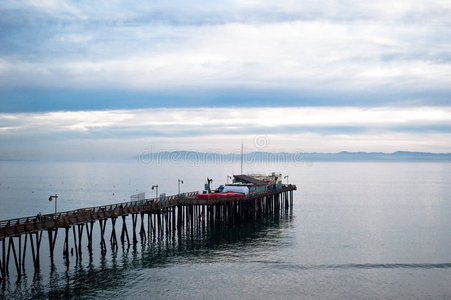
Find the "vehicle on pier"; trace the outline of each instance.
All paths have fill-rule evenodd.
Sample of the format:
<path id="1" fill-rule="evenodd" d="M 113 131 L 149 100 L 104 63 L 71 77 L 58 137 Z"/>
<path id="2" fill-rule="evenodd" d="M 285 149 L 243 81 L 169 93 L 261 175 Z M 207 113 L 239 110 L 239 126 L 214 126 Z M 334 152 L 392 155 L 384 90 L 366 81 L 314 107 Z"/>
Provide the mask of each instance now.
<path id="1" fill-rule="evenodd" d="M 233 183 L 219 186 L 216 190 L 211 190 L 211 185 L 212 179 L 207 178 L 207 182 L 205 185 L 205 189 L 202 194 L 196 195 L 196 199 L 207 199 L 211 198 L 230 199 L 237 199 L 282 188 L 282 174 L 273 172 L 269 175 L 233 175 Z"/>

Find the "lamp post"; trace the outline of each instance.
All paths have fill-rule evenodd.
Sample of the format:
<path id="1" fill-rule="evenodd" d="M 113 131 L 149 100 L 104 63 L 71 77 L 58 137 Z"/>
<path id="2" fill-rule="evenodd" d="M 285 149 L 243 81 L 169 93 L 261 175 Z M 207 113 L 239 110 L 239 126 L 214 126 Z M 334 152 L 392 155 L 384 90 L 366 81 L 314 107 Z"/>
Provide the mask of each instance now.
<path id="1" fill-rule="evenodd" d="M 58 196 L 56 193 L 55 195 L 51 195 L 49 198 L 50 203 L 53 200 L 55 200 L 55 208 L 54 219 L 56 219 L 57 209 L 57 202 Z"/>
<path id="2" fill-rule="evenodd" d="M 158 202 L 158 187 L 160 186 L 156 185 L 153 185 L 152 188 L 153 191 L 155 188 L 156 192 L 156 197 L 155 197 Z"/>
<path id="3" fill-rule="evenodd" d="M 180 196 L 180 184 L 183 184 L 184 183 L 183 180 L 179 179 L 178 180 L 178 193 Z"/>
<path id="4" fill-rule="evenodd" d="M 287 179 L 287 186 L 288 184 L 288 177 L 290 176 L 287 175 L 283 177 L 285 178 L 283 179 Z"/>

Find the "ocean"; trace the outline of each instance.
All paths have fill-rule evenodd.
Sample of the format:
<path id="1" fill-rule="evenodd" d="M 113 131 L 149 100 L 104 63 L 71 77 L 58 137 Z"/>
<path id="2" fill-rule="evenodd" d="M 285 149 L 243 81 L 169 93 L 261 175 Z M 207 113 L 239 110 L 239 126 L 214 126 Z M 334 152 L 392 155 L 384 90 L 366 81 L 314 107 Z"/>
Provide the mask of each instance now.
<path id="1" fill-rule="evenodd" d="M 249 162 L 244 165 L 244 173 L 269 173 L 275 171 L 289 176 L 284 180 L 297 185 L 292 208 L 276 217 L 235 225 L 227 225 L 171 240 L 148 240 L 112 251 L 108 241 L 106 255 L 100 253 L 99 229 L 95 227 L 93 256 L 88 256 L 86 236 L 83 242 L 83 257 L 78 263 L 73 255 L 68 266 L 64 263 L 62 249 L 64 234 L 60 229 L 55 248 L 55 265 L 50 264 L 47 235 L 43 234 L 41 246 L 41 269 L 34 275 L 30 255 L 26 259 L 26 274 L 18 281 L 14 271 L 14 263 L 10 263 L 10 275 L 0 291 L 0 298 L 9 299 L 54 298 L 107 299 L 226 299 L 230 298 L 249 299 L 382 299 L 451 299 L 451 162 L 317 162 L 299 161 L 294 162 Z M 0 220 L 54 212 L 54 202 L 47 201 L 50 195 L 58 194 L 58 211 L 129 201 L 131 195 L 145 191 L 147 197 L 155 197 L 151 185 L 159 184 L 159 193 L 177 194 L 179 179 L 183 180 L 182 192 L 202 190 L 207 177 L 212 178 L 214 187 L 226 183 L 227 176 L 240 173 L 239 161 L 157 161 L 131 160 L 118 162 L 0 162 Z"/>

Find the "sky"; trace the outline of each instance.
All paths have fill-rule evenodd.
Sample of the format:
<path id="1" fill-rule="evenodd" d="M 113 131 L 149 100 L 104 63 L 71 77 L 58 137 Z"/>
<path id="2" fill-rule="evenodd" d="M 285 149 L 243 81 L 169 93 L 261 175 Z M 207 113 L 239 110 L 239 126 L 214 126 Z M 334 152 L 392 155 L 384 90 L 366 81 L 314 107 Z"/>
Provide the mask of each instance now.
<path id="1" fill-rule="evenodd" d="M 438 153 L 451 152 L 451 2 L 442 0 L 380 1 L 262 1 L 244 0 L 226 1 L 116 1 L 0 0 L 0 159 L 90 159 L 135 157 L 147 151 L 189 150 L 206 152 L 239 153 L 242 142 L 248 151 L 311 152 L 364 151 L 368 152 L 421 151 Z"/>

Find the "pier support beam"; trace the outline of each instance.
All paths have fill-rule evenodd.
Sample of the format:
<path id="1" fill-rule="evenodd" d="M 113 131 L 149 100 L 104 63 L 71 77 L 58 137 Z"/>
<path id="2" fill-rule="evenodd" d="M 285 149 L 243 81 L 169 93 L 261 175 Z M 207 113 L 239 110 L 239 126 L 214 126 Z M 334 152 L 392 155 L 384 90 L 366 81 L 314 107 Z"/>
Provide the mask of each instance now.
<path id="1" fill-rule="evenodd" d="M 122 224 L 121 239 L 122 246 L 123 244 L 124 246 L 125 236 L 127 239 L 128 244 L 130 244 L 129 234 L 128 234 L 126 222 L 126 216 L 124 215 L 123 214 L 122 219 L 123 223 Z"/>
<path id="2" fill-rule="evenodd" d="M 96 222 L 90 221 L 92 222 L 86 223 L 86 228 L 88 243 L 87 247 L 88 247 L 89 254 L 92 255 L 93 248 L 92 245 L 93 245 L 92 240 L 92 235 L 94 224 Z"/>
<path id="3" fill-rule="evenodd" d="M 40 246 L 42 235 L 42 231 L 38 232 L 35 232 L 35 240 L 36 244 L 34 244 L 33 237 L 33 233 L 29 233 L 32 253 L 33 262 L 35 273 L 39 273 L 40 263 Z"/>
<path id="4" fill-rule="evenodd" d="M 66 264 L 70 263 L 69 262 L 69 233 L 70 227 L 65 227 L 65 236 L 64 247 L 63 254 L 66 260 Z"/>
<path id="5" fill-rule="evenodd" d="M 79 246 L 77 242 L 76 231 L 76 230 L 75 226 L 72 226 L 73 236 L 75 250 L 76 258 L 77 262 L 78 260 L 78 252 L 79 254 L 78 248 Z"/>
<path id="6" fill-rule="evenodd" d="M 16 268 L 18 277 L 22 276 L 21 275 L 21 271 L 20 264 L 18 260 L 18 257 L 16 252 L 16 248 L 14 242 L 13 237 L 10 237 L 9 240 L 8 246 L 8 250 L 6 262 L 6 274 L 8 274 L 9 262 L 10 255 L 11 249 L 13 254 Z M 20 257 L 20 252 L 19 255 Z"/>
<path id="7" fill-rule="evenodd" d="M 104 254 L 105 254 L 107 250 L 106 249 L 106 244 L 104 235 L 106 226 L 107 219 L 103 220 L 99 220 L 100 229 L 101 239 L 100 245 L 101 247 L 101 253 Z"/>
<path id="8" fill-rule="evenodd" d="M 115 226 L 117 218 L 115 217 L 113 218 L 111 218 L 112 226 L 112 230 L 110 238 L 110 242 L 115 249 L 119 248 L 118 247 L 118 244 L 116 234 Z"/>
<path id="9" fill-rule="evenodd" d="M 24 273 L 25 271 L 25 266 L 26 250 L 27 246 L 28 236 L 29 235 L 25 234 L 24 246 L 23 248 L 22 261 L 21 259 L 22 263 L 22 269 Z"/>
<path id="10" fill-rule="evenodd" d="M 140 212 L 141 220 L 140 234 L 140 237 L 142 242 L 146 240 L 146 238 L 145 233 L 146 235 L 144 224 L 144 213 L 142 212 Z"/>
<path id="11" fill-rule="evenodd" d="M 4 281 L 6 278 L 7 273 L 6 256 L 6 244 L 5 246 L 6 240 L 5 238 L 1 240 L 2 248 L 2 257 L 0 257 L 0 265 L 2 281 Z"/>
<path id="12" fill-rule="evenodd" d="M 57 233 L 58 233 L 58 229 L 53 230 L 51 229 L 49 230 L 47 230 L 48 236 L 49 247 L 50 253 L 51 262 L 53 265 L 54 261 L 54 249 L 56 241 Z M 56 233 L 53 233 L 54 232 Z"/>
<path id="13" fill-rule="evenodd" d="M 133 233 L 133 244 L 136 244 L 137 242 L 136 228 L 137 220 L 137 214 L 132 214 L 132 225 L 133 229 L 132 227 Z"/>
<path id="14" fill-rule="evenodd" d="M 77 224 L 78 230 L 78 239 L 79 245 L 78 249 L 80 260 L 82 256 L 82 235 L 83 237 L 84 224 L 79 224 L 78 226 Z"/>

